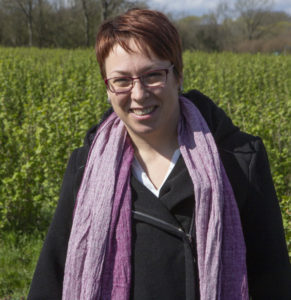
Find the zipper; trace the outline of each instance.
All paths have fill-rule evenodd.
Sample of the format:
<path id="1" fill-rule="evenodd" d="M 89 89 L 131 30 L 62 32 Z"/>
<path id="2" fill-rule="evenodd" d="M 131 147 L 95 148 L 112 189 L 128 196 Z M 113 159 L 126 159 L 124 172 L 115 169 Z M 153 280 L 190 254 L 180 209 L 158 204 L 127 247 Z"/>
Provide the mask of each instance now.
<path id="1" fill-rule="evenodd" d="M 180 235 L 184 233 L 185 234 L 186 234 L 183 229 L 165 221 L 148 214 L 141 212 L 133 210 L 132 211 L 134 215 L 137 215 L 151 220 L 155 222 L 153 223 L 158 223 L 163 225 L 169 227 L 170 230 L 176 232 Z"/>
<path id="2" fill-rule="evenodd" d="M 187 265 L 185 270 L 186 272 L 186 278 L 189 278 L 189 272 L 192 273 L 193 271 L 193 277 L 197 290 L 193 289 L 192 285 L 188 282 L 186 285 L 186 291 L 187 299 L 199 299 L 199 284 L 197 274 L 197 265 L 195 255 L 195 250 L 193 244 L 193 238 L 190 233 L 186 233 L 182 228 L 174 225 L 158 218 L 143 212 L 132 210 L 133 218 L 137 220 L 142 221 L 157 227 L 166 231 L 172 234 L 181 238 L 184 244 L 185 258 L 186 261 L 187 253 L 188 252 L 189 257 L 193 264 L 192 267 L 189 265 Z M 188 245 L 188 249 L 187 251 L 185 245 Z M 191 267 L 192 271 L 188 269 Z"/>
<path id="3" fill-rule="evenodd" d="M 179 227 L 153 216 L 139 211 L 132 210 L 133 215 L 136 216 L 136 219 L 146 221 L 146 220 L 151 221 L 150 224 L 155 225 L 162 228 L 168 232 L 169 232 L 180 237 L 188 243 L 191 249 L 194 262 L 195 264 L 196 262 L 194 255 L 193 238 L 190 233 L 186 233 L 183 229 L 184 228 Z"/>

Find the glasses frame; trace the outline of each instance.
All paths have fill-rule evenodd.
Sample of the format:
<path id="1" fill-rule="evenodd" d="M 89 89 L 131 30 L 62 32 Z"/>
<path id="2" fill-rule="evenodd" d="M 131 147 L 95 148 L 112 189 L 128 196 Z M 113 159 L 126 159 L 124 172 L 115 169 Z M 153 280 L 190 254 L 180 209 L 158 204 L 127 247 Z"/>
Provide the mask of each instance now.
<path id="1" fill-rule="evenodd" d="M 132 89 L 134 85 L 134 80 L 139 79 L 142 85 L 146 88 L 156 88 L 161 87 L 161 85 L 155 86 L 151 86 L 145 85 L 143 81 L 143 77 L 150 73 L 158 71 L 165 71 L 166 73 L 166 78 L 164 83 L 162 84 L 166 84 L 167 82 L 168 74 L 170 70 L 175 66 L 172 64 L 167 68 L 163 68 L 150 70 L 140 75 L 135 77 L 127 76 L 118 76 L 104 79 L 105 84 L 107 88 L 110 92 L 115 93 L 116 95 L 120 94 L 124 94 L 129 93 Z M 131 85 L 128 90 L 120 92 L 116 92 L 114 89 L 110 87 L 109 80 L 114 79 L 116 78 L 126 78 L 131 80 Z"/>

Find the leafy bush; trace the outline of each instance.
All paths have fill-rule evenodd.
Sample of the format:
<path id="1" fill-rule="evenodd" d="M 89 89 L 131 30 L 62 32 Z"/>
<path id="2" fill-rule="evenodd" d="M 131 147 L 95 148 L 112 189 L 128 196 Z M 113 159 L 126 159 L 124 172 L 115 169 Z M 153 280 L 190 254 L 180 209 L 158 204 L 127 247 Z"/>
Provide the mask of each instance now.
<path id="1" fill-rule="evenodd" d="M 50 50 L 1 48 L 0 53 L 0 174 L 1 181 L 0 190 L 0 227 L 7 229 L 20 229 L 27 231 L 37 228 L 41 230 L 47 227 L 57 200 L 65 165 L 72 150 L 81 145 L 86 130 L 97 122 L 104 111 L 108 107 L 105 87 L 99 72 L 93 50 Z M 290 216 L 290 151 L 291 137 L 290 132 L 291 96 L 291 56 L 253 55 L 240 55 L 228 53 L 212 54 L 185 52 L 184 57 L 184 89 L 198 89 L 216 101 L 242 130 L 262 137 L 268 151 L 274 181 L 281 204 L 284 221 L 287 231 L 287 238 L 290 250 Z"/>
<path id="2" fill-rule="evenodd" d="M 14 228 L 26 230 L 37 228 L 42 229 L 46 227 L 57 198 L 66 162 L 72 149 L 81 145 L 84 134 L 89 127 L 96 123 L 106 108 L 106 93 L 94 59 L 93 52 L 83 51 L 49 50 L 45 51 L 24 49 L 2 49 L 0 53 L 0 144 L 1 148 L 0 157 L 0 177 L 2 181 L 0 188 L 0 203 L 1 219 L 0 226 L 8 228 Z"/>
<path id="3" fill-rule="evenodd" d="M 267 150 L 274 182 L 281 208 L 290 258 L 291 258 L 291 150 L 291 126 L 290 122 L 291 118 L 291 56 L 260 55 L 224 53 L 216 54 L 197 53 L 185 52 L 184 57 L 185 88 L 190 89 L 195 88 L 203 92 L 215 101 L 219 106 L 223 108 L 232 119 L 234 123 L 244 131 L 262 138 Z"/>

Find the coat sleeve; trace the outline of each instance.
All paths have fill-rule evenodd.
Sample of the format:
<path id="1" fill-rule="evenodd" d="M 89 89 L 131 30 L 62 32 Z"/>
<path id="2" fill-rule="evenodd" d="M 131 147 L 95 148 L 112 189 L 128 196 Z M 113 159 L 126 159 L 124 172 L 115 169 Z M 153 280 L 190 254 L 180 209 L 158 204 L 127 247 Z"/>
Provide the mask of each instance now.
<path id="1" fill-rule="evenodd" d="M 244 225 L 244 230 L 247 252 L 247 260 L 250 294 L 253 300 L 275 300 L 273 299 L 287 300 L 291 300 L 291 270 L 285 238 L 280 209 L 271 176 L 267 155 L 262 140 L 256 139 L 254 146 L 256 150 L 252 156 L 249 167 L 249 184 L 250 182 Z"/>
<path id="2" fill-rule="evenodd" d="M 67 248 L 72 222 L 72 218 L 76 193 L 76 176 L 81 168 L 78 166 L 77 159 L 80 149 L 76 149 L 72 154 L 69 160 L 65 174 L 57 207 L 51 224 L 49 229 L 41 252 L 29 291 L 28 300 L 56 300 L 62 298 L 62 287 Z"/>

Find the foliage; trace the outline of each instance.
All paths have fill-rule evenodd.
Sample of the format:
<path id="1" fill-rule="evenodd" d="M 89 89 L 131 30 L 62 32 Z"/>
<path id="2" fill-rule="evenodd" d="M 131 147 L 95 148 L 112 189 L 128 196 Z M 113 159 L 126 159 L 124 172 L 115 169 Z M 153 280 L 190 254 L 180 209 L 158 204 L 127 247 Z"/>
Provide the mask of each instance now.
<path id="1" fill-rule="evenodd" d="M 41 230 L 46 227 L 53 207 L 57 201 L 59 189 L 66 162 L 72 149 L 81 145 L 86 130 L 98 120 L 107 106 L 104 84 L 100 77 L 94 56 L 93 51 L 34 50 L 24 49 L 2 49 L 0 56 L 0 174 L 1 181 L 0 190 L 0 226 L 26 230 L 37 227 Z"/>
<path id="2" fill-rule="evenodd" d="M 25 46 L 65 48 L 73 48 L 93 46 L 95 41 L 95 37 L 101 22 L 124 12 L 128 9 L 134 7 L 146 8 L 152 5 L 149 1 L 139 0 L 21 0 L 0 0 L 0 45 L 9 47 Z M 213 52 L 220 51 L 251 52 L 270 52 L 291 53 L 290 35 L 291 17 L 287 12 L 272 10 L 272 0 L 236 0 L 234 1 L 220 1 L 208 14 L 201 16 L 190 16 L 188 11 L 185 16 L 173 11 L 169 16 L 175 24 L 181 37 L 183 49 L 187 49 Z"/>
<path id="3" fill-rule="evenodd" d="M 186 89 L 195 88 L 200 90 L 216 101 L 227 113 L 232 118 L 233 122 L 243 130 L 251 134 L 260 136 L 263 140 L 268 151 L 273 177 L 279 198 L 290 197 L 291 180 L 290 167 L 290 150 L 291 138 L 289 134 L 291 128 L 289 122 L 291 115 L 291 56 L 255 55 L 246 54 L 244 55 L 238 55 L 229 53 L 217 54 L 194 53 L 186 52 L 184 56 L 185 74 L 185 85 Z"/>
<path id="4" fill-rule="evenodd" d="M 81 145 L 86 131 L 99 120 L 104 110 L 108 107 L 105 87 L 99 73 L 93 50 L 50 50 L 1 48 L 0 53 L 0 166 L 0 226 L 6 230 L 13 229 L 28 231 L 37 228 L 42 231 L 47 227 L 57 200 L 65 165 L 72 150 Z M 263 138 L 268 152 L 273 176 L 279 199 L 282 204 L 282 209 L 285 225 L 290 227 L 290 143 L 291 85 L 291 56 L 255 55 L 240 55 L 228 53 L 216 54 L 195 53 L 184 52 L 185 77 L 184 86 L 185 90 L 193 88 L 200 90 L 213 99 L 230 115 L 236 125 L 245 131 Z M 289 229 L 288 238 L 289 244 L 291 239 Z"/>
<path id="5" fill-rule="evenodd" d="M 286 13 L 267 10 L 257 7 L 258 2 L 246 0 L 237 0 L 236 3 L 241 5 L 239 11 L 230 7 L 227 2 L 220 2 L 216 8 L 212 13 L 200 17 L 188 16 L 175 20 L 175 24 L 180 35 L 182 43 L 183 49 L 213 52 L 222 51 L 226 51 L 259 53 L 272 53 L 276 52 L 283 53 L 291 53 L 291 45 L 290 41 L 291 29 L 291 16 Z M 248 5 L 255 5 L 251 10 Z"/>
<path id="6" fill-rule="evenodd" d="M 0 44 L 4 46 L 24 46 L 51 47 L 61 47 L 66 48 L 87 47 L 94 44 L 96 33 L 101 22 L 106 19 L 121 13 L 135 6 L 143 7 L 147 7 L 145 2 L 138 0 L 72 0 L 68 1 L 60 0 L 0 0 Z"/>
<path id="7" fill-rule="evenodd" d="M 0 239 L 1 246 L 0 249 L 0 299 L 5 300 L 15 300 L 26 299 L 28 292 L 28 290 L 35 267 L 37 258 L 42 244 L 43 237 L 40 233 L 35 233 L 32 235 L 23 234 L 12 232 L 6 232 Z"/>
<path id="8" fill-rule="evenodd" d="M 233 122 L 244 131 L 262 138 L 267 150 L 274 182 L 281 208 L 290 258 L 291 258 L 291 143 L 291 127 L 290 123 L 291 113 L 291 56 L 260 55 L 223 53 L 219 54 L 210 54 L 185 52 L 184 57 L 184 84 L 187 89 L 199 89 L 211 98 L 231 116 Z"/>

